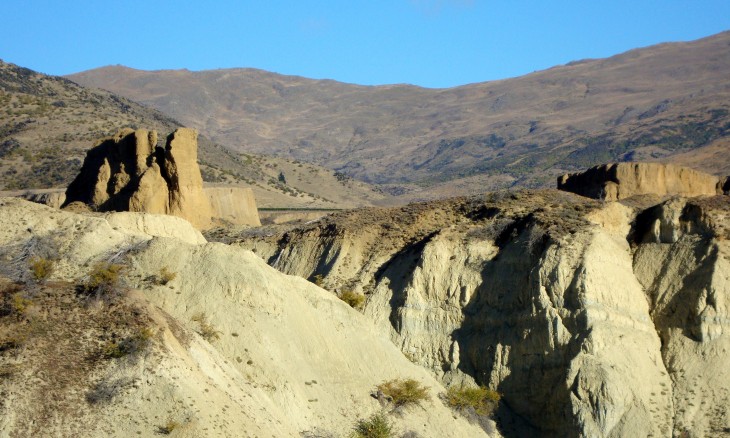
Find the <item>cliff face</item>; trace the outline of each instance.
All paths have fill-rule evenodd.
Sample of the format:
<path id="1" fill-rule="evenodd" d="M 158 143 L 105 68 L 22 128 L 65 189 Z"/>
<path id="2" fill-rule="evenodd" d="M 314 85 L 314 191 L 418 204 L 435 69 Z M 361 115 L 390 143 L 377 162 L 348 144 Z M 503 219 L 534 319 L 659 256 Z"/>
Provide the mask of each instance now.
<path id="1" fill-rule="evenodd" d="M 594 167 L 584 172 L 563 175 L 558 178 L 558 189 L 575 193 L 592 198 L 613 201 L 624 199 L 637 195 L 644 195 L 648 194 L 661 196 L 678 195 L 687 197 L 702 196 L 710 196 L 723 193 L 722 185 L 717 177 L 685 167 L 673 165 L 656 163 L 613 163 Z"/>
<path id="2" fill-rule="evenodd" d="M 65 205 L 75 202 L 83 202 L 98 211 L 133 211 L 175 215 L 186 219 L 201 230 L 211 225 L 211 208 L 207 198 L 202 191 L 202 179 L 197 162 L 197 131 L 180 127 L 168 137 L 164 148 L 157 148 L 157 135 L 155 131 L 124 129 L 111 138 L 102 140 L 99 144 L 88 152 L 80 173 L 67 189 Z"/>
<path id="3" fill-rule="evenodd" d="M 730 359 L 729 319 L 730 287 L 728 198 L 724 196 L 689 200 L 680 198 L 652 207 L 633 207 L 616 203 L 603 204 L 565 193 L 547 191 L 444 201 L 387 210 L 368 210 L 338 214 L 277 237 L 244 236 L 238 244 L 253 248 L 279 270 L 309 278 L 322 274 L 324 286 L 332 290 L 354 290 L 368 297 L 363 312 L 409 356 L 447 384 L 471 380 L 499 389 L 505 400 L 498 413 L 500 426 L 506 437 L 540 433 L 547 436 L 671 436 L 690 430 L 693 434 L 721 436 L 730 425 L 730 379 L 724 364 Z"/>
<path id="4" fill-rule="evenodd" d="M 236 225 L 243 225 L 260 226 L 261 224 L 253 192 L 250 188 L 236 187 L 205 187 L 203 190 L 211 206 L 213 213 L 213 218 L 218 219 L 224 222 Z"/>

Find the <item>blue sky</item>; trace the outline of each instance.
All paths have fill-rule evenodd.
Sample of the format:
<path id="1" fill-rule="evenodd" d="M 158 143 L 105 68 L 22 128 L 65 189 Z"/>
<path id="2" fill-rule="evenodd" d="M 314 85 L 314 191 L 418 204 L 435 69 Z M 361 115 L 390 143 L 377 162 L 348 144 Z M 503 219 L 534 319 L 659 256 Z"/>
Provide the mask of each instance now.
<path id="1" fill-rule="evenodd" d="M 0 29 L 0 59 L 50 74 L 66 74 L 117 63 L 145 70 L 186 68 L 195 70 L 236 67 L 251 67 L 282 73 L 362 84 L 410 83 L 428 87 L 444 87 L 517 76 L 579 59 L 605 57 L 634 48 L 669 41 L 688 41 L 730 29 L 730 0 L 605 0 L 402 0 L 338 1 L 274 0 L 240 1 L 96 0 L 9 0 L 3 3 L 3 25 Z"/>

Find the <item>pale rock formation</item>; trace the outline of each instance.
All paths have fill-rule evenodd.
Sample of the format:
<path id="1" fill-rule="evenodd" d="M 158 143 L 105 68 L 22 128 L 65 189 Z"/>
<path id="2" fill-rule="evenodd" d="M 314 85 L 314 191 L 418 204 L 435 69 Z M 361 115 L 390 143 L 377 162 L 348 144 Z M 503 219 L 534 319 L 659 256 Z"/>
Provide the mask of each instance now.
<path id="1" fill-rule="evenodd" d="M 592 198 L 613 201 L 624 199 L 632 196 L 649 194 L 658 196 L 677 195 L 686 197 L 703 196 L 712 196 L 718 193 L 718 177 L 688 168 L 670 164 L 650 163 L 612 163 L 596 166 L 584 172 L 563 175 L 558 178 L 558 189 L 575 193 Z"/>
<path id="2" fill-rule="evenodd" d="M 730 359 L 730 201 L 725 195 L 688 200 L 679 197 L 647 209 L 637 209 L 617 203 L 599 203 L 549 192 L 471 204 L 457 200 L 390 211 L 365 211 L 342 214 L 281 236 L 256 237 L 238 244 L 255 248 L 258 254 L 282 271 L 308 277 L 320 272 L 327 288 L 363 291 L 368 298 L 363 312 L 409 356 L 447 384 L 472 381 L 498 389 L 505 401 L 497 413 L 504 436 L 580 436 L 611 437 L 634 436 L 723 436 L 730 427 L 730 373 L 726 365 Z M 541 238 L 551 227 L 563 231 Z M 572 219 L 577 211 L 582 219 Z"/>
<path id="3" fill-rule="evenodd" d="M 208 199 L 212 209 L 214 218 L 225 223 L 236 225 L 241 225 L 260 226 L 261 224 L 253 191 L 249 188 L 226 186 L 219 186 L 215 187 L 205 187 L 204 192 Z"/>
<path id="4" fill-rule="evenodd" d="M 180 128 L 169 135 L 164 148 L 157 147 L 157 133 L 153 131 L 124 129 L 112 137 L 103 140 L 88 152 L 80 173 L 67 189 L 64 206 L 76 201 L 84 202 L 97 211 L 132 211 L 174 215 L 184 218 L 200 229 L 209 228 L 212 214 L 210 204 L 202 189 L 202 179 L 197 162 L 197 132 L 191 129 Z"/>
<path id="5" fill-rule="evenodd" d="M 38 426 L 37 418 L 45 419 L 39 435 L 105 437 L 154 436 L 169 418 L 180 422 L 172 435 L 188 437 L 257 437 L 348 436 L 355 422 L 383 409 L 370 394 L 376 385 L 392 378 L 414 378 L 429 387 L 430 399 L 419 406 L 389 417 L 401 435 L 407 432 L 424 438 L 495 436 L 455 414 L 436 397 L 445 390 L 426 370 L 408 361 L 386 336 L 380 335 L 371 322 L 331 294 L 302 279 L 281 274 L 244 249 L 215 243 L 202 243 L 187 222 L 168 216 L 154 216 L 144 213 L 117 213 L 87 216 L 61 211 L 15 198 L 0 198 L 0 275 L 13 279 L 23 279 L 31 256 L 52 250 L 58 262 L 50 281 L 80 282 L 94 263 L 104 260 L 123 264 L 126 285 L 134 290 L 127 299 L 151 313 L 155 335 L 144 354 L 106 361 L 93 371 L 90 381 L 66 385 L 81 394 L 81 405 L 66 405 L 63 411 L 43 412 L 42 396 L 26 387 L 27 382 L 43 379 L 44 375 L 3 380 L 4 403 L 0 403 L 0 437 L 22 435 Z M 91 405 L 82 398 L 100 382 L 109 385 L 109 400 Z M 207 341 L 195 332 L 201 330 L 194 317 L 202 313 L 221 337 Z M 163 267 L 178 275 L 169 284 L 162 285 L 149 281 Z M 188 233 L 188 242 L 168 236 Z"/>

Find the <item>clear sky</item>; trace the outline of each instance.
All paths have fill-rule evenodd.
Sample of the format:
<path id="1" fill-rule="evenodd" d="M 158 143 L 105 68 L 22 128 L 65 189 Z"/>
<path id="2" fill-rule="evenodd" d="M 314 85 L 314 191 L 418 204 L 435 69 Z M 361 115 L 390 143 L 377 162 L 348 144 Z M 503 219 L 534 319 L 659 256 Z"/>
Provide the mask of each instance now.
<path id="1" fill-rule="evenodd" d="M 693 40 L 730 29 L 730 0 L 326 0 L 318 1 L 296 0 L 196 0 L 4 0 L 0 30 L 0 59 L 46 73 L 62 75 L 116 63 L 144 70 L 185 68 L 196 70 L 236 67 L 250 67 L 313 78 L 326 78 L 358 84 L 409 83 L 429 87 L 445 87 L 522 75 L 578 59 L 604 57 L 660 42 Z"/>

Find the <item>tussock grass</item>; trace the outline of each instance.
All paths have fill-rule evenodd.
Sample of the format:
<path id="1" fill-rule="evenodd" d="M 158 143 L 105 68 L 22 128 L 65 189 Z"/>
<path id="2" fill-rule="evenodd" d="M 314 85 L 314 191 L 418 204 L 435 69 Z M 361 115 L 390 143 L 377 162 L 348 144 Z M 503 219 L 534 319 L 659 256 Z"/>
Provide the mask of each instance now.
<path id="1" fill-rule="evenodd" d="M 484 387 L 475 387 L 463 386 L 459 387 L 453 386 L 447 390 L 446 397 L 446 401 L 449 406 L 455 409 L 460 410 L 473 409 L 477 415 L 487 416 L 491 415 L 496 407 L 501 397 L 499 393 Z"/>
<path id="2" fill-rule="evenodd" d="M 344 290 L 339 294 L 339 298 L 346 303 L 351 307 L 357 310 L 361 310 L 364 305 L 365 301 L 365 296 L 362 294 L 354 292 L 350 290 Z"/>
<path id="3" fill-rule="evenodd" d="M 40 282 L 45 281 L 52 273 L 54 269 L 55 265 L 53 261 L 45 258 L 39 257 L 33 257 L 30 261 L 30 270 L 34 280 Z"/>
<path id="4" fill-rule="evenodd" d="M 394 433 L 393 427 L 384 412 L 379 412 L 366 419 L 362 419 L 357 422 L 351 436 L 353 438 L 392 438 Z"/>
<path id="5" fill-rule="evenodd" d="M 413 379 L 395 379 L 380 384 L 376 388 L 391 401 L 396 408 L 419 404 L 429 399 L 429 388 L 424 386 L 419 382 Z"/>
<path id="6" fill-rule="evenodd" d="M 220 339 L 222 333 L 215 328 L 208 320 L 207 316 L 204 312 L 200 312 L 192 317 L 191 320 L 197 323 L 199 327 L 197 331 L 203 338 L 209 342 Z"/>

